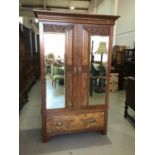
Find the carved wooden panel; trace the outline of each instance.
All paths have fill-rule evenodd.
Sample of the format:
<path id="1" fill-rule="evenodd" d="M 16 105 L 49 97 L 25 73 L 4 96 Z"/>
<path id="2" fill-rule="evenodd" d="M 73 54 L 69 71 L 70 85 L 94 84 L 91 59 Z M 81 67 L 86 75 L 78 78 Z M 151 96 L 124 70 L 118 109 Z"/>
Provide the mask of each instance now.
<path id="1" fill-rule="evenodd" d="M 88 65 L 89 63 L 90 48 L 90 39 L 88 31 L 84 30 L 83 31 L 83 41 L 82 56 L 82 65 Z"/>
<path id="2" fill-rule="evenodd" d="M 64 33 L 69 30 L 73 28 L 73 25 L 63 25 L 49 24 L 44 24 L 43 28 L 44 32 L 53 32 Z"/>
<path id="3" fill-rule="evenodd" d="M 90 34 L 91 35 L 110 35 L 110 27 L 108 26 L 102 26 L 104 25 L 100 26 L 96 26 L 84 25 L 83 28 L 87 30 Z"/>
<path id="4" fill-rule="evenodd" d="M 65 95 L 66 93 L 65 97 L 66 101 L 66 105 L 67 107 L 72 106 L 73 98 L 73 77 L 72 73 L 66 73 L 65 80 Z"/>
<path id="5" fill-rule="evenodd" d="M 88 73 L 82 73 L 82 75 L 81 79 L 82 77 L 81 82 L 82 82 L 81 87 L 82 87 L 81 90 L 82 91 L 81 94 L 81 105 L 83 106 L 84 105 L 88 105 L 88 91 L 89 93 L 88 88 L 89 78 L 88 77 Z"/>
<path id="6" fill-rule="evenodd" d="M 66 36 L 66 40 L 65 47 L 66 45 L 65 54 L 65 65 L 72 65 L 73 61 L 73 30 L 72 29 L 68 31 L 67 31 Z"/>

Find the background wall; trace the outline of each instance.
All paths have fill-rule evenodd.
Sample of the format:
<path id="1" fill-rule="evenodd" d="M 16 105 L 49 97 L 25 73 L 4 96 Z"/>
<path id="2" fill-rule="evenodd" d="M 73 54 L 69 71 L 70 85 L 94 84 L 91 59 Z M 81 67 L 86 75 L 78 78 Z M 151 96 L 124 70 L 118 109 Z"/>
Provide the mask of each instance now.
<path id="1" fill-rule="evenodd" d="M 97 8 L 96 14 L 97 13 L 98 14 L 113 15 L 115 14 L 115 0 L 102 0 L 99 4 Z"/>
<path id="2" fill-rule="evenodd" d="M 119 0 L 118 3 L 118 9 L 117 14 L 121 16 L 118 20 L 117 22 L 116 29 L 115 44 L 118 45 L 126 45 L 130 47 L 131 48 L 133 48 L 135 39 L 135 0 Z"/>
<path id="3" fill-rule="evenodd" d="M 135 0 L 102 0 L 98 5 L 96 11 L 97 14 L 113 15 L 117 15 L 122 16 L 117 20 L 116 25 L 114 31 L 114 38 L 113 45 L 125 45 L 131 47 L 129 48 L 133 48 L 135 39 Z"/>
<path id="4" fill-rule="evenodd" d="M 90 7 L 89 5 L 88 13 L 92 14 L 96 14 L 97 8 L 97 6 L 98 0 L 91 0 Z"/>
<path id="5" fill-rule="evenodd" d="M 98 14 L 113 15 L 117 15 L 122 16 L 117 20 L 116 25 L 114 31 L 114 38 L 113 45 L 125 45 L 131 47 L 129 48 L 133 48 L 135 39 L 135 0 L 91 0 L 91 5 L 88 11 L 90 13 Z M 27 27 L 33 29 L 36 34 L 38 32 L 38 28 L 35 22 L 29 22 L 33 20 L 32 17 L 28 17 L 24 16 L 23 24 Z"/>

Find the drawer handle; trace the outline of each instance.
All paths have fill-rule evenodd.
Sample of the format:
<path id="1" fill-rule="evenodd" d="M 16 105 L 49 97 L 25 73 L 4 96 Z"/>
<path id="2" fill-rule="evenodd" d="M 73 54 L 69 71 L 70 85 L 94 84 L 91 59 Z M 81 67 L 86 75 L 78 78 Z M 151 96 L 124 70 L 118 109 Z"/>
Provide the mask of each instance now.
<path id="1" fill-rule="evenodd" d="M 63 126 L 63 123 L 62 122 L 58 122 L 57 125 L 58 126 Z"/>
<path id="2" fill-rule="evenodd" d="M 97 121 L 95 119 L 91 119 L 90 122 L 91 123 L 95 123 Z"/>

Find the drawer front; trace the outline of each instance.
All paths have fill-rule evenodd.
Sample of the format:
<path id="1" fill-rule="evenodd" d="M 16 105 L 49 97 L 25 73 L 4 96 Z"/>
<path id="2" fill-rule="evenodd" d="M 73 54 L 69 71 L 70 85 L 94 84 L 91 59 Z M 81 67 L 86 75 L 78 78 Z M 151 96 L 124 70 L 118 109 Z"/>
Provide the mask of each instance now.
<path id="1" fill-rule="evenodd" d="M 65 132 L 65 131 L 67 132 L 77 130 L 81 130 L 97 128 L 103 128 L 104 126 L 104 113 L 102 112 L 97 112 L 99 113 L 95 113 L 77 114 L 63 115 L 47 117 L 47 133 L 54 134 L 54 133 Z"/>
<path id="2" fill-rule="evenodd" d="M 100 128 L 104 127 L 104 113 L 102 113 L 104 112 L 100 113 L 86 114 L 83 118 L 82 116 L 81 120 L 83 124 L 85 129 L 94 128 Z"/>
<path id="3" fill-rule="evenodd" d="M 73 120 L 72 116 L 59 115 L 61 116 L 56 116 L 48 117 L 47 120 L 47 133 L 59 132 L 71 130 L 74 130 L 75 126 L 74 120 Z"/>

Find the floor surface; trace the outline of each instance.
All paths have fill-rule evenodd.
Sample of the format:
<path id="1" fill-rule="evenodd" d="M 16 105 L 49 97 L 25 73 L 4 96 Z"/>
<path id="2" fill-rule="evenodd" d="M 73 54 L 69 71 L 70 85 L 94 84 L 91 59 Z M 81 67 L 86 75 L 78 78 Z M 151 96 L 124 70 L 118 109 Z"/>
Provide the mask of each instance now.
<path id="1" fill-rule="evenodd" d="M 98 132 L 93 132 L 79 133 L 62 135 L 53 137 L 49 139 L 48 143 L 42 143 L 41 136 L 41 101 L 40 82 L 37 82 L 30 91 L 29 96 L 29 102 L 26 103 L 20 113 L 20 121 L 19 119 L 20 125 L 20 137 L 19 141 L 20 147 L 20 155 L 135 155 L 135 133 L 134 124 L 129 120 L 123 117 L 124 110 L 125 92 L 121 91 L 114 93 L 110 93 L 110 103 L 109 112 L 108 127 L 108 131 L 107 135 L 103 135 Z"/>

